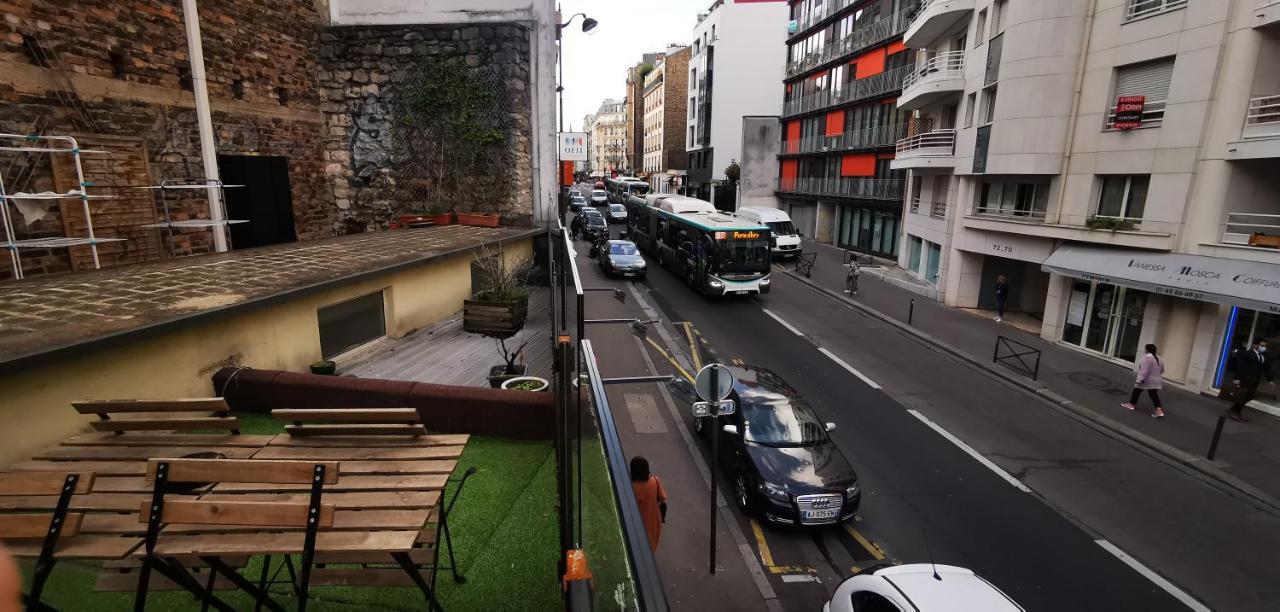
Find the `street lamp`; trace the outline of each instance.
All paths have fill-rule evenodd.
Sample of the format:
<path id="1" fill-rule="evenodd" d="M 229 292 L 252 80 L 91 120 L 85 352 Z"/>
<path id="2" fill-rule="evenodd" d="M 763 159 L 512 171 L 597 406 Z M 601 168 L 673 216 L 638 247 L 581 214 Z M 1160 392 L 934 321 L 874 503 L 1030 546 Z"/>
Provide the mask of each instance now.
<path id="1" fill-rule="evenodd" d="M 563 42 L 563 31 L 578 17 L 583 17 L 582 32 L 590 34 L 596 27 L 599 21 L 589 17 L 584 13 L 576 13 L 563 23 L 557 25 L 557 43 L 559 48 L 558 69 L 558 82 L 556 90 L 558 98 L 559 114 L 559 122 L 558 133 L 564 133 L 563 82 L 564 49 Z M 567 207 L 567 202 L 562 190 L 558 190 L 558 209 L 559 217 L 563 223 Z M 559 146 L 557 146 L 557 166 L 556 171 L 558 175 L 562 174 L 562 162 L 559 155 Z"/>

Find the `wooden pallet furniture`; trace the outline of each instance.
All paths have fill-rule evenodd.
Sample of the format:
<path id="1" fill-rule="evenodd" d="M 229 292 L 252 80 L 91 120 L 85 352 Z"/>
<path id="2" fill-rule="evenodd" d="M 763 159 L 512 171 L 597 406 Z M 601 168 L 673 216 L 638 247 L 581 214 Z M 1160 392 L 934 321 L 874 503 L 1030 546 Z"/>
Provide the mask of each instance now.
<path id="1" fill-rule="evenodd" d="M 91 423 L 95 431 L 119 435 L 130 432 L 225 430 L 236 436 L 241 432 L 238 418 L 229 415 L 229 408 L 224 399 L 219 397 L 204 398 L 159 399 L 83 400 L 72 403 L 74 409 L 81 414 L 95 414 L 99 420 Z"/>
<path id="2" fill-rule="evenodd" d="M 427 433 L 421 422 L 420 413 L 414 408 L 341 408 L 337 409 L 273 409 L 271 415 L 278 420 L 286 422 L 285 433 L 295 436 L 340 436 L 345 435 L 364 436 L 375 435 L 396 436 L 400 435 L 423 436 Z"/>

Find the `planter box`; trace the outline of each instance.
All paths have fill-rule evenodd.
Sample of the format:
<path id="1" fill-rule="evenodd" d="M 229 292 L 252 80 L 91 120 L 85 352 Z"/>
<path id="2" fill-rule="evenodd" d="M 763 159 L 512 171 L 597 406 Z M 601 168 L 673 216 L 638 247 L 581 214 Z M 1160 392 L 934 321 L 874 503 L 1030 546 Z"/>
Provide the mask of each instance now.
<path id="1" fill-rule="evenodd" d="M 526 365 L 520 364 L 515 365 L 512 370 L 508 370 L 505 364 L 491 367 L 488 378 L 489 383 L 492 388 L 500 389 L 507 380 L 522 377 L 526 370 Z"/>
<path id="2" fill-rule="evenodd" d="M 473 213 L 457 212 L 457 223 L 461 225 L 483 227 L 498 227 L 500 215 L 491 213 Z"/>
<path id="3" fill-rule="evenodd" d="M 454 213 L 449 212 L 433 215 L 427 215 L 426 218 L 431 220 L 436 226 L 445 225 L 451 225 L 455 223 Z"/>
<path id="4" fill-rule="evenodd" d="M 495 301 L 480 299 L 464 299 L 464 331 L 504 339 L 514 336 L 526 323 L 528 299 L 526 296 L 514 301 Z"/>
<path id="5" fill-rule="evenodd" d="M 1276 248 L 1280 248 L 1280 236 L 1275 236 L 1256 233 L 1249 238 L 1249 245 L 1254 246 Z"/>

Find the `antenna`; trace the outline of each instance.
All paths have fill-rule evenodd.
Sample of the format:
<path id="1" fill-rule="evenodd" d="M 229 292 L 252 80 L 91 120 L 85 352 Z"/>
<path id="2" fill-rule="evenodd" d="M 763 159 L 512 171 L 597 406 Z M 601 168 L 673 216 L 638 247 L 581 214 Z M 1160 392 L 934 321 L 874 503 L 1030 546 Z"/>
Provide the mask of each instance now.
<path id="1" fill-rule="evenodd" d="M 920 528 L 933 573 L 932 577 L 936 580 L 941 581 L 942 578 L 937 571 L 936 567 L 936 563 L 933 556 L 927 533 L 922 525 Z"/>

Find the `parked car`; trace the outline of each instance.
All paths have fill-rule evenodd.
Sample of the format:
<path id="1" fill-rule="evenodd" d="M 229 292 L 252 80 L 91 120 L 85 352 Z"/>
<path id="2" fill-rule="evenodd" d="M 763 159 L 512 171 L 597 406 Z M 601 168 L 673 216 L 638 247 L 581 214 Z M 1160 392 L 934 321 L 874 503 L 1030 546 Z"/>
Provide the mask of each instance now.
<path id="1" fill-rule="evenodd" d="M 609 232 L 607 224 L 602 214 L 596 212 L 596 214 L 583 214 L 583 238 L 589 241 L 594 241 L 602 238 L 607 239 Z M 594 210 L 585 206 L 582 211 Z"/>
<path id="2" fill-rule="evenodd" d="M 736 411 L 712 424 L 712 417 L 695 418 L 694 428 L 701 436 L 709 436 L 713 426 L 720 428 L 718 465 L 730 479 L 738 507 L 745 513 L 759 515 L 771 523 L 803 526 L 836 524 L 852 518 L 860 505 L 861 493 L 856 472 L 827 434 L 836 428 L 834 423 L 823 423 L 807 402 L 776 373 L 754 366 L 729 367 L 737 380 L 729 398 L 736 403 Z M 690 403 L 696 400 L 692 384 L 679 378 L 671 384 L 673 393 Z"/>
<path id="3" fill-rule="evenodd" d="M 592 191 L 590 198 L 591 203 L 596 206 L 607 204 L 608 200 L 608 193 L 602 189 L 596 189 Z"/>
<path id="4" fill-rule="evenodd" d="M 606 214 L 607 221 L 610 223 L 626 223 L 627 219 L 627 212 L 626 207 L 622 204 L 613 203 L 608 205 L 608 210 Z"/>
<path id="5" fill-rule="evenodd" d="M 624 240 L 609 240 L 599 260 L 602 272 L 607 276 L 614 276 L 644 278 L 647 271 L 647 265 L 633 242 Z"/>
<path id="6" fill-rule="evenodd" d="M 823 605 L 823 612 L 860 612 L 864 611 L 887 612 L 1024 612 L 1023 608 L 996 587 L 970 570 L 955 566 L 927 564 L 917 564 L 872 566 L 845 580 L 836 590 L 830 601 Z"/>
<path id="7" fill-rule="evenodd" d="M 771 230 L 771 250 L 775 258 L 782 257 L 797 257 L 801 252 L 801 239 L 787 213 L 778 209 L 758 207 L 742 207 L 733 215 L 756 224 L 768 226 Z"/>

